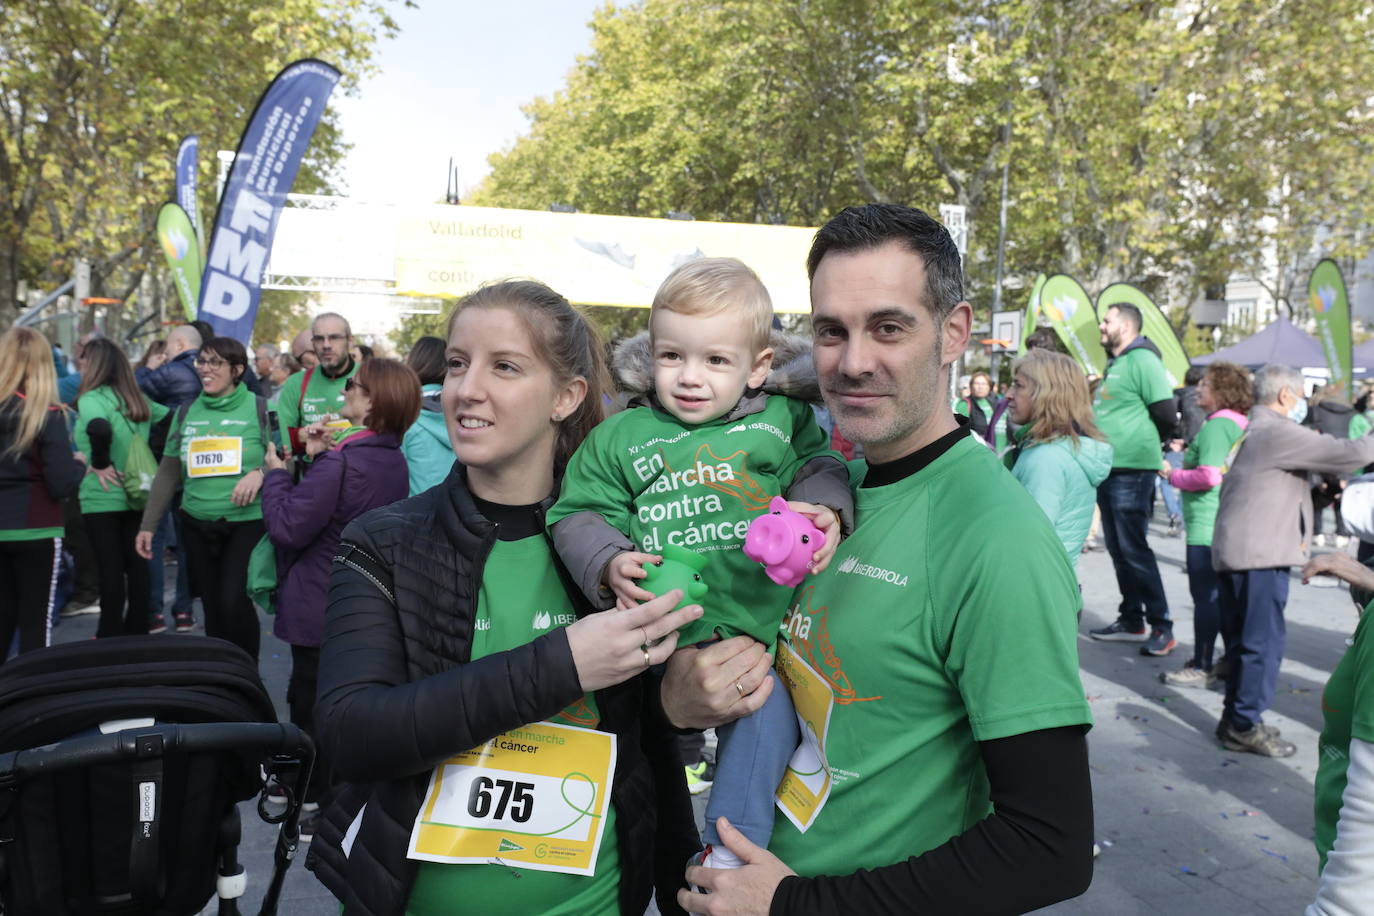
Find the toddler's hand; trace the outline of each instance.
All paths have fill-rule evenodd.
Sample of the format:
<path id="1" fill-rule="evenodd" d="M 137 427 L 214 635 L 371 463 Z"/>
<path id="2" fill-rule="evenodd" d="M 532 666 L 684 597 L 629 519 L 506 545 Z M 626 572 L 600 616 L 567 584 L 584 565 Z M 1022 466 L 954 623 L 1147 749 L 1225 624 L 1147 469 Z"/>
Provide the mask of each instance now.
<path id="1" fill-rule="evenodd" d="M 636 606 L 640 603 L 653 599 L 654 595 L 638 585 L 638 581 L 645 578 L 647 574 L 643 568 L 644 564 L 661 562 L 662 558 L 657 555 L 628 551 L 616 555 L 607 564 L 603 573 L 603 582 L 617 597 L 619 607 L 626 608 Z"/>
<path id="2" fill-rule="evenodd" d="M 813 554 L 810 574 L 819 574 L 827 567 L 837 548 L 842 536 L 841 522 L 838 513 L 829 507 L 798 501 L 788 501 L 787 505 L 789 509 L 808 518 L 825 535 L 825 544 Z"/>

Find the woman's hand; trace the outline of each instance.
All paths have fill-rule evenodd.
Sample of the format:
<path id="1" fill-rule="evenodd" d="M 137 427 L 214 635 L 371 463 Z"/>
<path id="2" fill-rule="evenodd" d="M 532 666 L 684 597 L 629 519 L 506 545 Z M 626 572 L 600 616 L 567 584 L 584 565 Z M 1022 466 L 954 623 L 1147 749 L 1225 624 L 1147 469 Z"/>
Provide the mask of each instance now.
<path id="1" fill-rule="evenodd" d="M 670 657 L 677 645 L 677 630 L 682 626 L 701 617 L 703 609 L 698 605 L 691 605 L 675 611 L 670 610 L 683 598 L 680 589 L 672 591 L 631 609 L 602 611 L 577 620 L 565 629 L 581 687 L 586 693 L 621 683 Z"/>
<path id="2" fill-rule="evenodd" d="M 332 448 L 332 430 L 326 427 L 325 423 L 329 418 L 324 420 L 310 424 L 301 430 L 301 436 L 304 441 L 306 454 L 312 458 Z"/>
<path id="3" fill-rule="evenodd" d="M 259 467 L 251 470 L 240 479 L 233 489 L 230 498 L 233 505 L 239 507 L 245 507 L 252 503 L 257 497 L 262 484 L 264 473 Z"/>
<path id="4" fill-rule="evenodd" d="M 1174 467 L 1166 461 L 1163 461 L 1160 468 L 1157 472 L 1160 477 L 1167 481 Z"/>
<path id="5" fill-rule="evenodd" d="M 842 536 L 841 520 L 838 513 L 829 507 L 800 501 L 788 501 L 787 505 L 789 509 L 808 518 L 825 536 L 825 544 L 813 554 L 810 570 L 810 574 L 819 574 L 827 567 L 837 548 Z"/>
<path id="6" fill-rule="evenodd" d="M 686 647 L 673 654 L 668 663 L 662 687 L 662 705 L 671 723 L 676 727 L 701 729 L 722 725 L 754 712 L 763 705 L 776 681 L 767 675 L 773 661 L 762 644 L 747 636 L 737 636 L 713 644 L 703 649 Z"/>
<path id="7" fill-rule="evenodd" d="M 113 486 L 120 486 L 122 482 L 122 475 L 112 464 L 105 468 L 99 469 L 92 467 L 88 467 L 87 473 L 96 476 L 103 490 L 107 491 Z"/>
<path id="8" fill-rule="evenodd" d="M 152 560 L 152 552 L 153 532 L 149 531 L 141 531 L 136 535 L 135 542 L 135 549 L 138 555 L 145 560 Z"/>
<path id="9" fill-rule="evenodd" d="M 285 462 L 280 455 L 275 445 L 268 443 L 264 454 L 263 466 L 269 470 L 284 469 L 286 466 Z"/>

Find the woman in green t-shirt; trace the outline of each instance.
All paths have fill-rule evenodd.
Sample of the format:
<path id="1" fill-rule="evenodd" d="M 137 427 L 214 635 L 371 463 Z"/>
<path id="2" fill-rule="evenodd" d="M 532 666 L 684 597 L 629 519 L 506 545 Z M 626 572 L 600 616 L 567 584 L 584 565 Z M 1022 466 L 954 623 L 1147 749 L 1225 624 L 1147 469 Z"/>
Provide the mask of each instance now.
<path id="1" fill-rule="evenodd" d="M 1183 468 L 1175 468 L 1165 460 L 1158 473 L 1182 494 L 1182 507 L 1186 537 L 1186 566 L 1194 609 L 1195 652 L 1182 669 L 1161 673 L 1160 678 L 1167 685 L 1185 687 L 1210 687 L 1219 680 L 1213 664 L 1214 645 L 1220 632 L 1219 577 L 1213 568 L 1211 547 L 1222 478 L 1249 422 L 1247 415 L 1254 401 L 1250 371 L 1233 363 L 1221 361 L 1210 364 L 1197 387 L 1197 403 L 1207 418 L 1185 450 Z"/>
<path id="2" fill-rule="evenodd" d="M 321 817 L 311 848 L 317 876 L 344 902 L 344 912 L 588 916 L 644 912 L 655 889 L 663 913 L 680 913 L 674 898 L 687 858 L 699 848 L 683 771 L 648 668 L 666 660 L 677 644 L 676 629 L 702 615 L 699 606 L 671 610 L 682 594 L 675 590 L 631 610 L 593 611 L 554 552 L 544 524 L 565 460 L 602 416 L 608 380 L 600 343 L 587 321 L 554 291 L 530 280 L 486 286 L 463 301 L 450 321 L 441 407 L 458 463 L 440 485 L 358 518 L 344 530 L 331 573 L 316 711 L 317 741 L 346 785 Z"/>
<path id="3" fill-rule="evenodd" d="M 91 457 L 91 472 L 82 480 L 79 495 L 84 525 L 91 542 L 99 582 L 100 617 L 96 636 L 102 637 L 148 633 L 151 610 L 150 566 L 134 549 L 143 507 L 131 508 L 122 482 L 133 441 L 138 440 L 146 448 L 151 425 L 167 414 L 167 407 L 149 401 L 139 388 L 127 357 L 112 340 L 97 337 L 86 344 L 83 354 L 82 380 L 76 405 L 78 416 L 75 435 L 77 449 Z"/>
<path id="4" fill-rule="evenodd" d="M 207 635 L 232 641 L 257 659 L 261 633 L 256 610 L 245 590 L 250 553 L 265 532 L 259 495 L 264 475 L 263 458 L 269 444 L 265 402 L 241 382 L 248 363 L 244 345 L 230 338 L 214 337 L 203 343 L 194 364 L 203 386 L 202 394 L 175 415 L 136 542 L 139 555 L 151 560 L 152 537 L 180 481 L 184 488 L 181 508 L 186 555 L 193 592 L 201 597 Z"/>

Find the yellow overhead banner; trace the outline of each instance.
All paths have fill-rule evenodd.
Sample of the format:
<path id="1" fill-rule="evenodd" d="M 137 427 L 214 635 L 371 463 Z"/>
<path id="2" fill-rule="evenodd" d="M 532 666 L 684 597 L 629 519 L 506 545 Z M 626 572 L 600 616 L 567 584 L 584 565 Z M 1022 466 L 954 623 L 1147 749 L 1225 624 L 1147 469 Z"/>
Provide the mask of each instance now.
<path id="1" fill-rule="evenodd" d="M 441 297 L 459 297 L 486 282 L 508 278 L 533 278 L 545 283 L 577 304 L 648 308 L 657 287 L 674 267 L 696 257 L 736 257 L 758 272 L 779 312 L 809 312 L 809 292 L 804 263 L 815 229 L 806 228 L 439 205 L 403 209 L 397 213 L 395 260 L 397 293 Z"/>

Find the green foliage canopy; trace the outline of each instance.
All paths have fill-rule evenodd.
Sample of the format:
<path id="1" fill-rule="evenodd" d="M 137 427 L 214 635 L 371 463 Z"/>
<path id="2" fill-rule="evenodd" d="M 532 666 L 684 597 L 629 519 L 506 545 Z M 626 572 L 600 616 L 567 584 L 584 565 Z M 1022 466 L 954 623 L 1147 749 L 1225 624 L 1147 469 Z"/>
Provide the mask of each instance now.
<path id="1" fill-rule="evenodd" d="M 172 198 L 174 156 L 181 136 L 198 132 L 201 140 L 201 209 L 204 223 L 213 218 L 214 149 L 233 149 L 256 100 L 271 78 L 290 61 L 315 55 L 343 70 L 343 92 L 355 90 L 359 77 L 369 72 L 377 40 L 397 29 L 387 10 L 396 0 L 170 0 L 45 0 L 7 4 L 0 18 L 0 316 L 0 328 L 14 319 L 18 280 L 53 286 L 67 278 L 78 255 L 93 262 L 93 293 L 126 297 L 136 288 L 142 272 L 159 259 L 152 231 L 158 205 Z M 327 112 L 312 141 L 295 190 L 327 191 L 346 148 L 335 116 Z"/>

